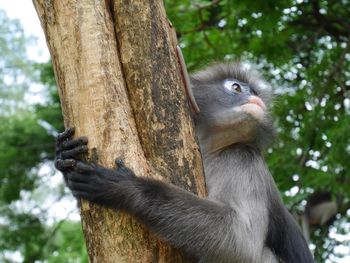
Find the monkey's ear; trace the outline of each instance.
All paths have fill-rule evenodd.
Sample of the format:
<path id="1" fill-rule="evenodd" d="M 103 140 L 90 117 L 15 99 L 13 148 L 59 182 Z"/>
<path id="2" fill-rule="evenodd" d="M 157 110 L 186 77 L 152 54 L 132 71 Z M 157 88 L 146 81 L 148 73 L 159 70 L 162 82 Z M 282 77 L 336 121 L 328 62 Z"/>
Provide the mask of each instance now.
<path id="1" fill-rule="evenodd" d="M 192 108 L 194 112 L 198 114 L 200 111 L 200 110 L 193 94 L 189 76 L 181 48 L 178 46 L 177 45 L 176 50 L 177 55 L 180 65 L 182 78 L 183 80 L 186 92 L 186 94 L 190 102 Z"/>

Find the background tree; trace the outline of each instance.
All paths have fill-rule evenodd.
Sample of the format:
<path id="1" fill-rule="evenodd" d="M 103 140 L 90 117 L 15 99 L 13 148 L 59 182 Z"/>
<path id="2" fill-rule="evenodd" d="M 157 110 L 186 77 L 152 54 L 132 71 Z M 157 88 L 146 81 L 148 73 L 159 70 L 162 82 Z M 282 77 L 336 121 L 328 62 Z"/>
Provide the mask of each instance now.
<path id="1" fill-rule="evenodd" d="M 137 175 L 163 179 L 204 196 L 205 190 L 200 153 L 195 138 L 176 54 L 176 45 L 167 19 L 162 1 L 139 2 L 121 1 L 117 0 L 109 2 L 101 1 L 54 1 L 50 3 L 42 0 L 35 0 L 34 4 L 44 30 L 54 66 L 55 75 L 58 83 L 62 108 L 66 127 L 75 127 L 75 136 L 88 136 L 90 150 L 89 161 L 113 168 L 116 157 L 122 157 Z M 90 261 L 95 262 L 186 262 L 182 255 L 168 244 L 157 239 L 130 215 L 80 200 L 80 208 L 84 232 Z"/>
<path id="2" fill-rule="evenodd" d="M 51 161 L 54 155 L 54 139 L 53 134 L 56 129 L 62 130 L 63 123 L 57 94 L 51 63 L 39 65 L 27 58 L 26 47 L 36 42 L 33 38 L 27 38 L 18 20 L 10 20 L 4 11 L 0 9 L 0 66 L 0 162 L 0 262 L 34 262 L 38 260 L 49 259 L 50 262 L 75 262 L 86 259 L 86 251 L 79 223 L 67 221 L 52 221 L 46 209 L 66 195 L 62 187 L 54 188 L 50 195 L 45 190 L 49 189 L 53 170 L 46 173 L 40 172 L 44 166 L 51 167 Z M 32 103 L 34 95 L 30 90 L 30 86 L 41 81 L 47 89 L 40 96 L 46 99 L 37 105 Z"/>

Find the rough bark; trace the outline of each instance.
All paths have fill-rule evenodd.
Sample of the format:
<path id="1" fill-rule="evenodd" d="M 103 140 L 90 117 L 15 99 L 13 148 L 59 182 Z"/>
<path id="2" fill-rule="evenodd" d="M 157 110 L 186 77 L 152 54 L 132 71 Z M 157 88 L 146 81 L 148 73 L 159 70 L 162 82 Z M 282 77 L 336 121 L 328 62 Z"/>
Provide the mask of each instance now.
<path id="1" fill-rule="evenodd" d="M 169 25 L 162 1 L 143 1 L 113 0 L 113 10 L 118 46 L 122 68 L 126 82 L 140 140 L 146 157 L 159 172 L 163 176 L 175 184 L 201 195 L 205 193 L 203 182 L 198 180 L 202 178 L 202 170 L 199 150 L 194 139 L 194 135 L 188 107 L 184 95 L 184 89 L 181 77 L 179 65 L 175 52 L 176 44 L 172 34 L 172 29 Z"/>
<path id="2" fill-rule="evenodd" d="M 49 0 L 33 0 L 42 25 L 51 55 L 59 90 L 66 127 L 76 127 L 76 136 L 85 135 L 89 137 L 90 158 L 105 166 L 113 167 L 115 157 L 123 156 L 127 165 L 139 175 L 161 178 L 204 196 L 205 191 L 200 154 L 195 138 L 174 49 L 175 39 L 167 21 L 162 1 L 137 1 Z M 186 262 L 185 258 L 168 245 L 158 240 L 130 216 L 82 201 L 80 206 L 83 226 L 90 262 Z"/>

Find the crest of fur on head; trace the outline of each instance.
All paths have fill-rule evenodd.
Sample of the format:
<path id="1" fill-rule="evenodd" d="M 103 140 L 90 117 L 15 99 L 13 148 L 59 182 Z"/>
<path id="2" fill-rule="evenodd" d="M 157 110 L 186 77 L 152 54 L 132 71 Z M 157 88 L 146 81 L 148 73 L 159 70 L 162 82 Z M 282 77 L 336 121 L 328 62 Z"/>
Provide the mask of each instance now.
<path id="1" fill-rule="evenodd" d="M 273 98 L 272 87 L 265 81 L 261 75 L 251 63 L 247 62 L 230 62 L 226 63 L 215 63 L 212 65 L 191 75 L 191 83 L 195 96 L 196 100 L 201 111 L 198 116 L 195 116 L 195 124 L 199 119 L 199 122 L 208 117 L 208 113 L 209 109 L 208 104 L 212 98 L 209 90 L 204 88 L 205 87 L 222 83 L 228 79 L 235 79 L 241 82 L 248 84 L 250 88 L 254 91 L 254 95 L 258 96 L 266 105 L 264 120 L 261 122 L 257 131 L 257 135 L 254 144 L 260 148 L 265 148 L 272 140 L 275 136 L 275 131 L 269 111 Z"/>

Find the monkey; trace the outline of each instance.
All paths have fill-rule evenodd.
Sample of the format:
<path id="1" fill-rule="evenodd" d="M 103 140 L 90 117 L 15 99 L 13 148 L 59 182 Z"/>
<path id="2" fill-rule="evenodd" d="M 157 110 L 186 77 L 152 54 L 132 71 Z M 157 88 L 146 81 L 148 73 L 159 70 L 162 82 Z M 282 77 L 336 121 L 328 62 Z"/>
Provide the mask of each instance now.
<path id="1" fill-rule="evenodd" d="M 293 263 L 304 263 L 315 262 L 299 227 L 284 205 L 276 185 L 268 169 L 263 156 L 264 150 L 274 138 L 274 130 L 270 110 L 272 99 L 272 89 L 256 70 L 249 64 L 242 62 L 232 62 L 213 65 L 192 75 L 190 81 L 194 96 L 200 111 L 192 117 L 202 156 L 206 184 L 208 192 L 207 198 L 200 198 L 193 194 L 168 183 L 135 175 L 120 158 L 116 158 L 116 169 L 111 169 L 95 164 L 91 164 L 81 159 L 81 155 L 88 152 L 88 140 L 85 136 L 73 140 L 74 128 L 68 128 L 57 137 L 55 167 L 63 173 L 67 185 L 75 196 L 111 208 L 127 212 L 135 217 L 162 240 L 183 251 L 197 262 L 204 263 L 224 263 L 229 262 L 252 263 L 272 263 L 276 262 Z"/>
<path id="2" fill-rule="evenodd" d="M 338 205 L 336 201 L 332 200 L 332 196 L 330 192 L 317 191 L 312 194 L 308 197 L 307 203 L 305 207 L 305 212 L 302 218 L 302 224 L 304 235 L 307 241 L 311 240 L 310 239 L 310 226 L 315 227 L 321 227 L 328 226 L 334 222 L 336 215 L 338 211 Z"/>
<path id="3" fill-rule="evenodd" d="M 338 209 L 338 206 L 336 202 L 332 200 L 331 192 L 315 192 L 307 199 L 307 204 L 305 208 L 305 215 L 310 225 L 322 227 L 323 226 L 329 224 L 333 222 Z"/>

